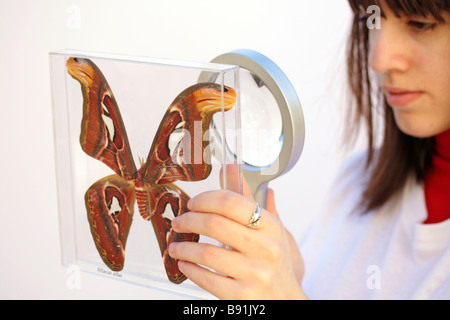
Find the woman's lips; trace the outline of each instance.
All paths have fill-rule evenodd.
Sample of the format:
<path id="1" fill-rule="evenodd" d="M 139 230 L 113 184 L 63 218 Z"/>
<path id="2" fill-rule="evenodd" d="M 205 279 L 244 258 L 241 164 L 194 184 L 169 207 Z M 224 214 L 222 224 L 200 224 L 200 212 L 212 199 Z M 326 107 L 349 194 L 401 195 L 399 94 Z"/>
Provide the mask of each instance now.
<path id="1" fill-rule="evenodd" d="M 419 91 L 411 91 L 402 89 L 392 88 L 385 88 L 385 92 L 386 98 L 389 104 L 393 107 L 404 107 L 416 100 L 420 98 L 422 96 L 423 92 Z"/>

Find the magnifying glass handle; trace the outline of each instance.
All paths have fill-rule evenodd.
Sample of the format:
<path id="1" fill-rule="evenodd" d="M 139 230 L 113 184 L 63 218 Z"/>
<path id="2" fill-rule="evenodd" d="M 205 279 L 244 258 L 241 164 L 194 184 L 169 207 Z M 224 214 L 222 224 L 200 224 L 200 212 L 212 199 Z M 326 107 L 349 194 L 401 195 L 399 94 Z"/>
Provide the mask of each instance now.
<path id="1" fill-rule="evenodd" d="M 267 204 L 267 196 L 268 186 L 268 182 L 261 184 L 256 190 L 253 195 L 254 199 L 259 203 L 261 207 L 266 208 Z"/>

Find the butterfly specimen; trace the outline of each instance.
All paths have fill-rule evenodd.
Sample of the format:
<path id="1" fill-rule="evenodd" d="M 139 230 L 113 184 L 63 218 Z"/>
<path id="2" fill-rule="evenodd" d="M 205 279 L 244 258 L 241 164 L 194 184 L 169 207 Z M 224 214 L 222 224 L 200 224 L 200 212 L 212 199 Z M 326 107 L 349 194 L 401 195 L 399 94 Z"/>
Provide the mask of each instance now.
<path id="1" fill-rule="evenodd" d="M 113 271 L 123 270 L 126 244 L 133 217 L 134 208 L 136 200 L 141 217 L 151 221 L 158 241 L 167 275 L 170 281 L 177 284 L 181 283 L 187 278 L 178 270 L 177 261 L 169 256 L 167 249 L 170 242 L 191 241 L 198 241 L 198 234 L 180 234 L 173 231 L 170 224 L 173 218 L 186 212 L 189 196 L 173 182 L 178 181 L 198 181 L 206 179 L 211 173 L 210 155 L 207 151 L 208 141 L 204 141 L 203 136 L 209 128 L 213 114 L 218 111 L 230 110 L 236 102 L 236 92 L 231 88 L 212 83 L 202 83 L 191 86 L 179 94 L 169 107 L 162 120 L 156 134 L 147 159 L 138 171 L 134 162 L 127 135 L 120 111 L 112 91 L 100 69 L 90 60 L 71 57 L 66 64 L 69 74 L 81 84 L 83 99 L 83 116 L 81 124 L 80 144 L 85 153 L 109 166 L 116 174 L 108 176 L 94 183 L 85 194 L 85 203 L 92 235 L 97 249 L 104 263 Z M 180 137 L 180 133 L 184 133 L 177 143 L 173 143 L 174 136 Z M 201 139 L 194 138 L 194 134 L 201 134 Z M 197 147 L 201 152 L 193 152 Z"/>

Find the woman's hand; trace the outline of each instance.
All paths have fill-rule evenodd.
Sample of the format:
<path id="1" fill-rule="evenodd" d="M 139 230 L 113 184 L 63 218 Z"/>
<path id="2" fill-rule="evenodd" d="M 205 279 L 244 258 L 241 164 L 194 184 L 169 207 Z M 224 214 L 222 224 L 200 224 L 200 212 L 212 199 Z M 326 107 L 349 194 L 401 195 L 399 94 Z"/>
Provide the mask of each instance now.
<path id="1" fill-rule="evenodd" d="M 172 243 L 169 247 L 169 252 L 172 257 L 179 260 L 179 268 L 186 276 L 198 285 L 221 299 L 302 299 L 306 298 L 300 286 L 303 269 L 300 255 L 292 239 L 283 226 L 277 216 L 262 209 L 259 227 L 246 227 L 257 206 L 254 201 L 231 191 L 220 190 L 203 193 L 191 199 L 188 204 L 189 212 L 182 215 L 173 220 L 172 226 L 175 231 L 181 233 L 197 233 L 217 240 L 230 248 L 228 249 L 204 243 L 184 242 Z M 273 208 L 273 192 L 267 206 Z"/>

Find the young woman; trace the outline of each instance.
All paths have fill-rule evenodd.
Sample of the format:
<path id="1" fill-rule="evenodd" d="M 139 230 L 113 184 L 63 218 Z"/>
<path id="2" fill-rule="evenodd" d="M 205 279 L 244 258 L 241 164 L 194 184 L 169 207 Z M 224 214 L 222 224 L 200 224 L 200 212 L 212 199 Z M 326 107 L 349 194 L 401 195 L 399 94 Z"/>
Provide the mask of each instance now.
<path id="1" fill-rule="evenodd" d="M 367 129 L 369 145 L 368 151 L 349 160 L 338 176 L 328 203 L 307 234 L 300 251 L 276 215 L 272 191 L 268 197 L 268 207 L 259 214 L 259 225 L 249 225 L 250 218 L 258 216 L 257 206 L 253 200 L 228 191 L 211 191 L 191 199 L 188 206 L 191 212 L 174 219 L 173 228 L 178 232 L 194 232 L 214 238 L 233 249 L 225 249 L 206 244 L 188 243 L 173 243 L 170 247 L 170 254 L 179 261 L 180 268 L 191 280 L 222 299 L 303 299 L 308 298 L 331 299 L 450 299 L 450 18 L 450 0 L 349 0 L 354 16 L 348 55 L 348 67 L 350 87 L 355 99 L 349 123 L 363 123 Z M 381 29 L 368 29 L 366 21 L 371 14 L 365 12 L 370 5 L 378 5 L 381 9 Z M 377 132 L 381 127 L 383 135 L 379 146 L 376 142 Z M 376 115 L 383 113 L 384 124 L 377 124 Z M 218 271 L 213 272 L 202 266 Z"/>

